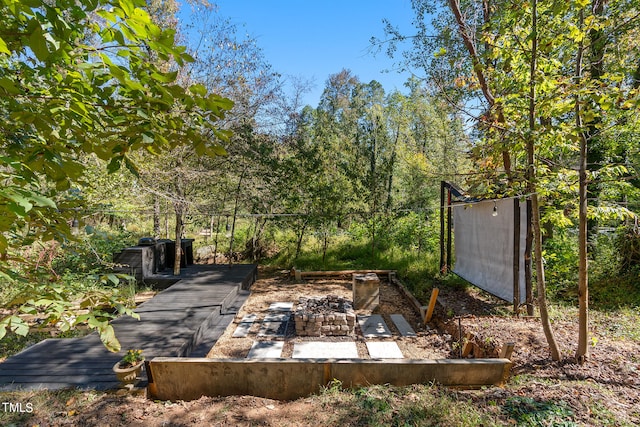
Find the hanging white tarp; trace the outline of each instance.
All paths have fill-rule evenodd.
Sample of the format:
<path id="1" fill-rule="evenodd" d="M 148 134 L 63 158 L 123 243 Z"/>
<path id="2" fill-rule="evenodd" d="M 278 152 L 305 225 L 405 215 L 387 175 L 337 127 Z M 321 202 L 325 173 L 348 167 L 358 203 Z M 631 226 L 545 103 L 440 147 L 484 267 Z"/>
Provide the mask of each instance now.
<path id="1" fill-rule="evenodd" d="M 500 298 L 510 302 L 514 302 L 514 244 L 515 238 L 514 200 L 509 198 L 504 200 L 492 200 L 469 204 L 463 204 L 453 205 L 454 215 L 453 221 L 455 249 L 455 263 L 453 271 L 461 277 L 482 289 Z M 526 210 L 523 205 L 520 210 L 519 255 L 519 273 L 518 286 L 520 290 L 520 304 L 526 301 L 524 259 L 527 225 Z M 498 213 L 494 217 L 494 205 Z"/>

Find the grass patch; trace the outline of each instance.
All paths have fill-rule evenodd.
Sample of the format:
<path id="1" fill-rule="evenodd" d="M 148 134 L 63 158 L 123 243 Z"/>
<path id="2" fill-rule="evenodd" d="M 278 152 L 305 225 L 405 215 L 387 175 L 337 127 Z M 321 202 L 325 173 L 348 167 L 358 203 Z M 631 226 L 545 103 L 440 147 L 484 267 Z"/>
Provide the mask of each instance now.
<path id="1" fill-rule="evenodd" d="M 564 401 L 555 402 L 547 401 L 538 401 L 528 397 L 519 396 L 515 396 L 507 399 L 502 409 L 511 419 L 515 420 L 517 426 L 528 427 L 546 426 L 555 427 L 571 427 L 578 425 L 572 421 L 573 416 L 573 412 Z"/>
<path id="2" fill-rule="evenodd" d="M 489 414 L 479 411 L 475 404 L 469 400 L 462 398 L 454 392 L 434 385 L 417 385 L 405 387 L 375 386 L 353 389 L 342 389 L 341 383 L 333 381 L 317 398 L 325 409 L 331 410 L 333 414 L 327 425 L 376 426 L 394 426 L 398 427 L 411 426 L 463 426 L 482 425 L 487 427 L 500 425 Z"/>
<path id="3" fill-rule="evenodd" d="M 261 261 L 262 264 L 287 268 L 293 267 L 305 271 L 328 270 L 373 269 L 387 269 L 397 271 L 399 277 L 419 301 L 423 303 L 428 302 L 431 291 L 434 287 L 446 288 L 451 287 L 467 287 L 468 283 L 454 274 L 443 276 L 439 273 L 439 253 L 391 244 L 380 245 L 374 250 L 366 239 L 355 240 L 347 234 L 333 240 L 323 260 L 321 247 L 321 243 L 313 236 L 307 238 L 299 256 L 294 259 L 290 250 L 284 249 L 272 258 Z"/>
<path id="4" fill-rule="evenodd" d="M 70 389 L 50 391 L 44 390 L 24 392 L 8 392 L 0 393 L 0 400 L 14 405 L 14 410 L 0 410 L 0 425 L 7 426 L 14 426 L 33 425 L 28 421 L 34 418 L 48 421 L 49 425 L 59 425 L 65 420 L 67 424 L 71 418 L 95 401 L 104 397 L 104 393 L 89 391 L 82 391 Z"/>

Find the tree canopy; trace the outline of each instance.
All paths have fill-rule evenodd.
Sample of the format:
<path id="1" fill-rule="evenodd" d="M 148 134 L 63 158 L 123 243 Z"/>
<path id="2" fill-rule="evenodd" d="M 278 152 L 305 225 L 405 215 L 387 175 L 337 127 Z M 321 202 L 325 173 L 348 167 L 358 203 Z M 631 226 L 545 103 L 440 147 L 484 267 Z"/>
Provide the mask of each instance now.
<path id="1" fill-rule="evenodd" d="M 184 47 L 175 44 L 175 30 L 162 28 L 155 24 L 145 9 L 146 2 L 138 0 L 98 1 L 36 0 L 3 0 L 0 4 L 2 23 L 0 33 L 0 172 L 3 185 L 0 189 L 0 271 L 5 279 L 19 279 L 17 265 L 22 261 L 15 249 L 39 240 L 70 239 L 70 227 L 78 201 L 73 190 L 82 185 L 87 167 L 84 161 L 87 156 L 97 156 L 113 172 L 124 166 L 135 174 L 138 168 L 130 155 L 135 152 L 146 151 L 155 154 L 188 144 L 200 155 L 216 155 L 226 153 L 219 141 L 228 136 L 215 125 L 233 105 L 231 101 L 208 91 L 203 84 L 195 83 L 186 88 L 177 81 L 178 68 L 193 60 Z M 23 333 L 25 327 L 16 316 L 2 320 L 2 325 Z M 158 60 L 174 62 L 176 69 L 165 70 L 158 66 Z M 40 304 L 32 299 L 31 306 Z"/>

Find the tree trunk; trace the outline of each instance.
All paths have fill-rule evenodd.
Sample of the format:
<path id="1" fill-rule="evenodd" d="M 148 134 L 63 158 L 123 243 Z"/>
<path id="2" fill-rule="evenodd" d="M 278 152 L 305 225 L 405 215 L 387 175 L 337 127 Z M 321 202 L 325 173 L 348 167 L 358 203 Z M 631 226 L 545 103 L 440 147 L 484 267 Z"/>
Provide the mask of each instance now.
<path id="1" fill-rule="evenodd" d="M 153 199 L 153 234 L 156 238 L 160 237 L 161 232 L 160 217 L 161 214 L 160 209 L 160 200 L 158 196 L 154 194 Z"/>
<path id="2" fill-rule="evenodd" d="M 602 120 L 597 113 L 593 120 L 589 123 L 584 136 L 588 142 L 586 149 L 586 159 L 590 170 L 594 172 L 594 181 L 587 187 L 587 196 L 588 204 L 595 207 L 599 205 L 602 186 L 597 173 L 603 167 L 606 160 L 606 155 L 601 135 Z M 589 46 L 589 65 L 590 80 L 597 84 L 601 81 L 604 74 L 604 56 L 607 45 L 608 38 L 602 28 L 598 29 L 593 28 L 588 32 Z M 589 218 L 587 224 L 587 254 L 592 254 L 596 252 L 599 223 L 598 218 Z M 592 0 L 591 11 L 596 18 L 600 18 L 604 13 L 606 0 Z M 582 50 L 581 56 L 586 52 L 584 44 L 581 40 L 579 49 Z M 581 74 L 575 76 L 581 79 Z M 594 104 L 592 108 L 598 108 Z M 580 128 L 577 132 L 583 132 Z"/>
<path id="3" fill-rule="evenodd" d="M 180 167 L 182 163 L 180 159 L 176 166 L 176 175 L 173 183 L 174 189 L 174 207 L 176 219 L 175 230 L 175 248 L 174 271 L 174 276 L 178 276 L 180 272 L 182 253 L 181 241 L 183 230 L 183 218 L 185 206 L 184 193 L 183 178 L 180 171 Z"/>
<path id="4" fill-rule="evenodd" d="M 328 248 L 329 240 L 329 229 L 330 228 L 326 227 L 323 232 L 323 249 L 322 262 L 324 266 L 326 261 L 326 256 Z"/>
<path id="5" fill-rule="evenodd" d="M 387 187 L 387 193 L 386 210 L 388 213 L 391 209 L 393 204 L 393 187 L 394 167 L 397 155 L 396 151 L 400 133 L 400 125 L 398 124 L 396 131 L 396 137 L 395 137 L 391 155 L 390 159 L 389 172 Z"/>
<path id="6" fill-rule="evenodd" d="M 537 194 L 533 193 L 531 197 L 532 205 L 532 218 L 534 237 L 534 249 L 536 269 L 536 279 L 538 298 L 538 302 L 541 321 L 544 333 L 550 348 L 551 356 L 553 360 L 557 361 L 561 358 L 559 349 L 554 336 L 548 313 L 546 297 L 546 286 L 543 261 L 542 260 L 542 242 L 540 224 L 540 215 L 539 204 Z M 535 184 L 533 189 L 535 192 Z"/>
<path id="7" fill-rule="evenodd" d="M 176 276 L 180 275 L 182 252 L 181 243 L 181 239 L 183 228 L 183 208 L 181 202 L 175 202 L 175 215 L 176 219 L 175 230 L 175 253 L 173 274 Z"/>
<path id="8" fill-rule="evenodd" d="M 208 245 L 209 241 L 209 238 L 211 238 L 213 237 L 213 233 L 215 221 L 215 217 L 216 216 L 212 215 L 210 217 L 209 227 L 207 235 L 205 237 L 205 241 Z"/>
<path id="9" fill-rule="evenodd" d="M 231 267 L 233 262 L 233 248 L 234 244 L 235 230 L 237 215 L 238 210 L 241 187 L 245 174 L 249 168 L 245 165 L 238 181 L 235 196 L 234 209 L 232 221 L 231 232 L 228 261 L 229 267 Z"/>
<path id="10" fill-rule="evenodd" d="M 579 183 L 579 262 L 578 288 L 579 308 L 579 329 L 578 344 L 575 357 L 580 364 L 584 363 L 589 356 L 588 335 L 588 242 L 588 228 L 589 224 L 587 218 L 588 177 L 587 172 L 588 144 L 588 138 L 583 131 L 581 100 L 578 94 L 575 104 L 576 130 L 580 140 Z M 576 63 L 576 84 L 580 86 L 582 77 L 582 62 L 584 51 L 584 43 L 579 41 Z M 579 26 L 582 29 L 584 18 L 584 12 L 580 11 Z"/>
<path id="11" fill-rule="evenodd" d="M 255 234 L 254 251 L 256 251 L 260 248 L 256 246 L 262 241 L 262 237 L 268 220 L 267 216 L 260 221 L 257 222 L 256 225 L 257 226 L 259 225 L 257 232 Z M 263 255 L 262 251 L 261 253 L 254 253 L 254 259 L 257 260 Z"/>
<path id="12" fill-rule="evenodd" d="M 535 108 L 536 104 L 535 89 L 535 76 L 537 65 L 537 44 L 538 40 L 537 29 L 537 0 L 533 0 L 532 5 L 532 47 L 530 67 L 530 88 L 529 111 L 529 135 L 526 142 L 527 150 L 528 169 L 527 170 L 528 191 L 531 195 L 532 213 L 533 241 L 535 257 L 538 300 L 542 327 L 549 345 L 552 359 L 557 361 L 560 360 L 560 352 L 553 333 L 550 322 L 547 308 L 546 295 L 546 286 L 543 261 L 542 258 L 542 237 L 540 221 L 540 210 L 537 192 L 535 161 L 535 142 L 534 138 L 535 124 Z"/>
<path id="13" fill-rule="evenodd" d="M 294 260 L 298 260 L 297 259 L 301 250 L 301 247 L 303 239 L 308 223 L 308 219 L 304 219 L 302 227 L 298 235 L 297 243 L 294 258 Z"/>
<path id="14" fill-rule="evenodd" d="M 502 127 L 506 122 L 501 104 L 497 103 L 486 78 L 484 68 L 480 59 L 480 56 L 476 48 L 473 35 L 469 33 L 469 29 L 464 19 L 460 6 L 459 0 L 449 0 L 449 5 L 455 17 L 458 27 L 458 31 L 463 40 L 463 43 L 469 52 L 473 67 L 474 72 L 478 80 L 480 87 L 485 99 L 489 105 L 489 116 L 496 115 L 496 122 Z M 506 149 L 502 149 L 503 165 L 506 174 L 511 180 L 511 160 L 509 151 Z M 485 9 L 485 21 L 489 20 L 489 11 L 488 6 Z"/>
<path id="15" fill-rule="evenodd" d="M 215 232 L 214 249 L 214 264 L 217 264 L 217 258 L 219 238 L 219 232 L 222 215 L 222 211 L 224 210 L 226 199 L 228 193 L 225 188 L 223 194 L 223 198 L 221 206 L 221 212 L 219 215 L 218 213 L 218 218 Z M 228 224 L 228 220 L 227 218 L 227 222 Z"/>

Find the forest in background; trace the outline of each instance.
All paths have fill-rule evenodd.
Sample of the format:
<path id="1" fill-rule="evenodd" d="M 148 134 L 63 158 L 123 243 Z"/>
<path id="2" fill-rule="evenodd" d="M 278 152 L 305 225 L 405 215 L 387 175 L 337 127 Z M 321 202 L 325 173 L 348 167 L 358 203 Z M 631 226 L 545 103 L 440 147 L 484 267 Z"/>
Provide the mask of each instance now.
<path id="1" fill-rule="evenodd" d="M 46 313 L 47 324 L 59 325 L 64 332 L 86 322 L 110 340 L 108 323 L 114 312 L 99 307 L 116 306 L 119 314 L 127 313 L 132 284 L 110 273 L 111 253 L 143 236 L 193 236 L 222 262 L 258 261 L 286 268 L 396 268 L 421 300 L 435 283 L 457 282 L 438 273 L 439 181 L 452 181 L 477 196 L 493 198 L 538 195 L 541 254 L 550 299 L 577 305 L 583 257 L 590 257 L 591 302 L 602 308 L 635 307 L 640 303 L 638 205 L 640 200 L 639 103 L 640 72 L 637 1 L 532 2 L 518 8 L 508 2 L 414 2 L 416 34 L 399 34 L 388 21 L 385 40 L 372 40 L 373 45 L 415 73 L 404 90 L 387 93 L 377 81 L 362 82 L 346 68 L 327 77 L 319 106 L 300 105 L 300 98 L 310 83 L 274 71 L 254 38 L 245 35 L 213 8 L 197 3 L 184 6 L 198 9 L 193 23 L 178 22 L 175 2 L 95 2 L 72 6 L 64 2 L 0 2 L 7 24 L 0 34 L 0 116 L 2 131 L 2 238 L 3 308 L 2 332 L 26 333 L 29 328 L 20 315 Z M 81 316 L 73 316 L 78 308 L 98 307 Z M 585 225 L 587 244 L 581 244 L 581 223 Z M 134 5 L 143 6 L 148 16 L 135 12 Z"/>

